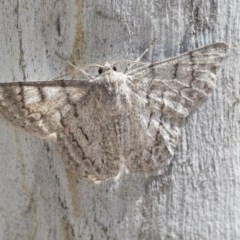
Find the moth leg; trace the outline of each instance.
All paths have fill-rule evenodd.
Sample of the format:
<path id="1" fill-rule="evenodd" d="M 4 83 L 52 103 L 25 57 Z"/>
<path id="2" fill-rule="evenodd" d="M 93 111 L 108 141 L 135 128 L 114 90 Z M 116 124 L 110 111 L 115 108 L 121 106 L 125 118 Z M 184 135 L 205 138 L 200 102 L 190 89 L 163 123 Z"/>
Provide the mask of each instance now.
<path id="1" fill-rule="evenodd" d="M 128 64 L 124 72 L 125 73 L 126 73 L 134 67 L 137 63 L 137 62 L 141 62 L 140 61 L 143 57 L 149 50 L 150 49 L 146 49 L 135 61 L 136 62 L 131 64 L 131 63 Z"/>

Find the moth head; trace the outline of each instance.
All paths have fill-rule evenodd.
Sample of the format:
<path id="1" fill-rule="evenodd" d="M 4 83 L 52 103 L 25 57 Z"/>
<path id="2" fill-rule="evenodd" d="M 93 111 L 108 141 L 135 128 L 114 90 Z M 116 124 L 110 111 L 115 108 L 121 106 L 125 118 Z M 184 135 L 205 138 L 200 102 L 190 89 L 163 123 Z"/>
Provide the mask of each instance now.
<path id="1" fill-rule="evenodd" d="M 99 75 L 100 75 L 105 72 L 110 71 L 117 71 L 117 70 L 116 66 L 112 65 L 111 65 L 108 63 L 104 64 L 106 65 L 100 67 L 98 70 Z"/>

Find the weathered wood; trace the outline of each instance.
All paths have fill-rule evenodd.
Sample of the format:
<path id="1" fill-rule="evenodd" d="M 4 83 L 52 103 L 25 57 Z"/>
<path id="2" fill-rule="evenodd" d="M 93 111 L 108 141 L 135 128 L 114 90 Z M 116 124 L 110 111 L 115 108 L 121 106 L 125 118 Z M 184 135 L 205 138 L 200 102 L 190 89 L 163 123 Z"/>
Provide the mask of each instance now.
<path id="1" fill-rule="evenodd" d="M 12 127 L 12 125 L 1 119 L 0 128 L 0 239 L 71 239 L 225 239 L 240 239 L 240 187 L 239 169 L 240 163 L 239 95 L 240 57 L 239 36 L 240 4 L 238 0 L 192 1 L 164 1 L 155 0 L 124 1 L 120 0 L 53 1 L 24 2 L 26 1 L 1 1 L 0 6 L 0 41 L 1 57 L 0 62 L 1 82 L 40 80 L 46 80 L 61 74 L 66 69 L 66 65 L 58 56 L 68 59 L 76 64 L 101 63 L 122 59 L 135 59 L 147 48 L 151 49 L 145 60 L 152 61 L 172 57 L 180 53 L 215 42 L 224 41 L 230 44 L 229 56 L 223 65 L 215 91 L 211 99 L 189 118 L 184 125 L 178 151 L 174 160 L 162 176 L 124 176 L 116 182 L 109 181 L 97 186 L 77 178 L 70 172 L 65 170 L 65 164 L 50 141 L 40 140 Z"/>

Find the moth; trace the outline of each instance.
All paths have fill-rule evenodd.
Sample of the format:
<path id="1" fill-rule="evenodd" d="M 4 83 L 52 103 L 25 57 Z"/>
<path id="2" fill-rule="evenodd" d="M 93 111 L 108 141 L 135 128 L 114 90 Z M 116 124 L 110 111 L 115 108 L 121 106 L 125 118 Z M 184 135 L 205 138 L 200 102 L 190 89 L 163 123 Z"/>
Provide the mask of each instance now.
<path id="1" fill-rule="evenodd" d="M 115 66 L 106 64 L 99 69 L 99 75 L 87 81 L 75 80 L 62 80 L 31 82 L 0 83 L 0 114 L 16 126 L 25 130 L 29 133 L 45 138 L 53 136 L 61 154 L 71 168 L 78 173 L 81 178 L 85 178 L 95 181 L 102 181 L 116 176 L 123 170 L 132 173 L 150 174 L 158 172 L 170 163 L 177 145 L 182 122 L 190 113 L 207 100 L 215 85 L 216 79 L 216 73 L 226 55 L 228 47 L 227 43 L 215 43 L 160 62 L 148 63 L 124 73 L 117 71 Z"/>

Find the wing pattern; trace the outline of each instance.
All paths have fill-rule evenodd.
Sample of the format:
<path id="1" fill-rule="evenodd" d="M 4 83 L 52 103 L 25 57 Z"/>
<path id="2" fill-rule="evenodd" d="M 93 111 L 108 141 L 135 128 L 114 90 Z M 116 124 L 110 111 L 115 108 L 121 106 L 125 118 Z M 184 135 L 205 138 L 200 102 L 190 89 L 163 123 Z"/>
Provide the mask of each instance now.
<path id="1" fill-rule="evenodd" d="M 37 82 L 0 83 L 0 114 L 16 126 L 22 128 L 28 132 L 43 137 L 48 137 L 52 134 L 56 134 L 56 141 L 58 148 L 66 160 L 80 176 L 93 180 L 104 180 L 117 175 L 123 167 L 133 173 L 150 173 L 158 171 L 171 162 L 177 145 L 182 121 L 195 109 L 205 101 L 214 88 L 216 80 L 216 72 L 226 55 L 228 45 L 224 43 L 216 43 L 181 55 L 164 61 L 145 65 L 126 74 L 113 71 L 107 63 L 102 70 L 103 74 L 88 82 L 73 80 L 64 80 Z"/>
<path id="2" fill-rule="evenodd" d="M 142 172 L 142 166 L 135 163 L 142 159 L 142 163 L 148 163 L 144 168 L 146 172 L 156 169 L 162 169 L 162 166 L 167 165 L 173 157 L 176 146 L 177 146 L 181 123 L 190 113 L 207 100 L 210 94 L 214 89 L 216 81 L 216 73 L 222 61 L 225 59 L 228 45 L 224 43 L 218 43 L 188 52 L 177 57 L 160 62 L 156 62 L 135 70 L 128 74 L 132 77 L 135 88 L 135 93 L 148 102 L 143 111 L 142 116 L 145 116 L 146 128 L 148 128 L 148 133 L 152 140 L 144 149 L 141 156 L 136 156 L 135 161 L 129 161 L 129 168 L 131 172 Z"/>

